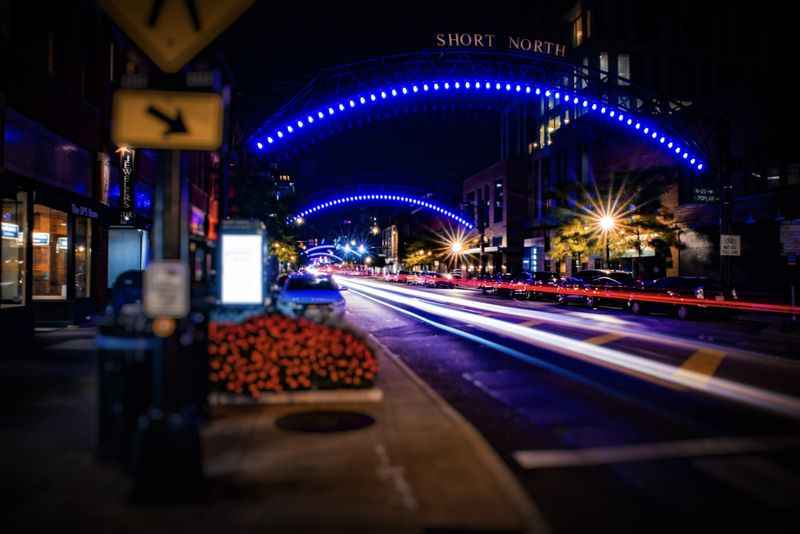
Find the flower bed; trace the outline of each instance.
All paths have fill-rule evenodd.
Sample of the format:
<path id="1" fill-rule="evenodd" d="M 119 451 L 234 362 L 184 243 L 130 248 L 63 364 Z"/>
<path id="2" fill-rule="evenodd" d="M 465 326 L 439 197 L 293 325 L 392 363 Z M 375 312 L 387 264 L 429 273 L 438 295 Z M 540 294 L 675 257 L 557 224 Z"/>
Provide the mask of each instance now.
<path id="1" fill-rule="evenodd" d="M 300 390 L 372 387 L 378 371 L 378 363 L 374 350 L 356 333 L 344 327 L 317 323 L 304 319 L 295 319 L 276 314 L 265 314 L 250 317 L 240 323 L 210 322 L 208 348 L 212 388 L 218 391 L 248 395 L 258 399 L 263 393 Z"/>

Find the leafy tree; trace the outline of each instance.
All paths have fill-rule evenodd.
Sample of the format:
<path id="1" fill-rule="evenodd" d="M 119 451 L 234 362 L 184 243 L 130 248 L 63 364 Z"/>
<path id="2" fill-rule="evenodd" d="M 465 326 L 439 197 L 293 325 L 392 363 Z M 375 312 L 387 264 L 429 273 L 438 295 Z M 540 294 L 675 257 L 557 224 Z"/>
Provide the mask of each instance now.
<path id="1" fill-rule="evenodd" d="M 550 257 L 561 260 L 589 255 L 604 256 L 607 238 L 610 256 L 619 258 L 633 250 L 640 259 L 646 248 L 653 248 L 657 256 L 668 256 L 670 247 L 679 246 L 678 231 L 672 210 L 663 204 L 662 199 L 671 184 L 675 183 L 675 170 L 668 167 L 655 167 L 640 172 L 622 176 L 621 186 L 615 189 L 612 180 L 603 191 L 595 184 L 594 191 L 590 191 L 577 184 L 566 185 L 555 189 L 550 196 L 559 206 L 551 214 L 552 221 L 557 227 L 551 240 Z M 605 233 L 600 226 L 600 217 L 609 215 L 614 221 L 613 227 Z"/>

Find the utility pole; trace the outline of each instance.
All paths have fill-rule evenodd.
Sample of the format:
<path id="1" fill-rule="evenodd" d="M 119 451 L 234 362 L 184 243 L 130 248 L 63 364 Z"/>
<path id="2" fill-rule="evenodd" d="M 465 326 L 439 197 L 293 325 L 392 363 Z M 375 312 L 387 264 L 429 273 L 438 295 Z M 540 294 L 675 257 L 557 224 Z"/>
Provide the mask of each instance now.
<path id="1" fill-rule="evenodd" d="M 720 118 L 716 128 L 717 154 L 717 176 L 720 189 L 720 243 L 723 235 L 731 234 L 733 225 L 733 185 L 731 179 L 731 146 L 730 125 L 727 119 Z M 732 284 L 732 257 L 727 255 L 720 255 L 720 280 L 723 287 L 728 290 Z"/>
<path id="2" fill-rule="evenodd" d="M 480 274 L 485 275 L 486 266 L 485 257 L 485 231 L 488 221 L 488 210 L 489 202 L 485 199 L 480 199 L 478 207 L 478 223 L 480 235 Z"/>

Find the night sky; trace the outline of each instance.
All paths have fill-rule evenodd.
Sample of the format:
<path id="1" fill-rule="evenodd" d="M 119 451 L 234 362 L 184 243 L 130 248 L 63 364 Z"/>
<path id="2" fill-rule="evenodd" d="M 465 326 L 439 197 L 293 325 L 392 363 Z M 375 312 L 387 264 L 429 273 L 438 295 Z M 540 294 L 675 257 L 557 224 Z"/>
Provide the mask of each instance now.
<path id="1" fill-rule="evenodd" d="M 334 3 L 319 6 L 303 3 L 292 5 L 258 2 L 223 36 L 222 45 L 236 77 L 243 130 L 249 133 L 316 75 L 322 68 L 389 54 L 432 48 L 434 32 L 464 31 L 512 33 L 556 41 L 556 28 L 543 25 L 552 17 L 547 13 L 561 13 L 566 2 L 527 2 L 488 2 L 481 9 L 466 8 L 464 2 Z M 410 115 L 348 131 L 332 137 L 304 153 L 298 172 L 298 189 L 305 195 L 319 196 L 356 184 L 400 184 L 421 192 L 436 192 L 441 198 L 456 197 L 462 179 L 499 160 L 499 121 L 496 112 L 468 113 L 453 112 L 440 116 Z"/>

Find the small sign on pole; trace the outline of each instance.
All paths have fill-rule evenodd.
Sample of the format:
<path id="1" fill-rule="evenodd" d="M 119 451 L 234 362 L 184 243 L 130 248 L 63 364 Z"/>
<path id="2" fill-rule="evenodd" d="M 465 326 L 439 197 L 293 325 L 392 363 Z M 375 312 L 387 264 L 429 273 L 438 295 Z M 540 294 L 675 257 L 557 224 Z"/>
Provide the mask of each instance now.
<path id="1" fill-rule="evenodd" d="M 741 235 L 721 234 L 720 239 L 720 256 L 741 256 Z"/>
<path id="2" fill-rule="evenodd" d="M 144 280 L 144 290 L 143 297 L 145 314 L 152 318 L 182 318 L 187 316 L 190 310 L 189 295 L 189 275 L 188 266 L 180 260 L 162 260 L 151 262 L 145 271 Z"/>

